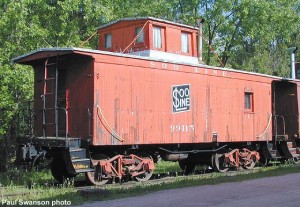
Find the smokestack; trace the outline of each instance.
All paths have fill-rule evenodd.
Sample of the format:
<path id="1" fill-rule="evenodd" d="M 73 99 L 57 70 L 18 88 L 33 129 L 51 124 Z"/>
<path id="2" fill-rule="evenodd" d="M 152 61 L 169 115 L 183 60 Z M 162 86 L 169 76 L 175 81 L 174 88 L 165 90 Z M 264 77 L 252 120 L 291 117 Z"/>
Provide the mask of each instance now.
<path id="1" fill-rule="evenodd" d="M 291 47 L 287 49 L 289 53 L 291 58 L 290 57 L 291 63 L 290 61 L 291 66 L 290 73 L 290 78 L 292 79 L 296 79 L 295 70 L 295 52 L 297 51 L 297 47 Z"/>
<path id="2" fill-rule="evenodd" d="M 204 64 L 202 57 L 202 33 L 203 35 L 202 30 L 202 24 L 203 24 L 205 20 L 201 18 L 199 19 L 197 19 L 197 24 L 199 29 L 198 40 L 198 60 L 199 64 Z"/>

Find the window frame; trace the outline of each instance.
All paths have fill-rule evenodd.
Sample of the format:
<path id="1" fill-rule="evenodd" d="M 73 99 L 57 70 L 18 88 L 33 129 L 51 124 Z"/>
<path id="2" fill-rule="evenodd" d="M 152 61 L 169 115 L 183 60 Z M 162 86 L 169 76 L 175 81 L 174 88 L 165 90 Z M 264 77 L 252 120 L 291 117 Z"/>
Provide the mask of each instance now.
<path id="1" fill-rule="evenodd" d="M 246 112 L 254 112 L 254 96 L 253 92 L 245 91 L 244 94 L 244 108 Z"/>
<path id="2" fill-rule="evenodd" d="M 135 36 L 137 36 L 140 32 L 140 34 L 136 40 L 135 42 L 138 43 L 144 43 L 144 32 L 143 27 L 136 27 L 135 30 Z"/>
<path id="3" fill-rule="evenodd" d="M 153 38 L 153 47 L 157 49 L 163 49 L 163 36 L 162 32 L 163 28 L 158 26 L 153 26 L 153 36 L 152 34 Z M 156 31 L 154 30 L 158 30 Z M 158 31 L 159 30 L 159 33 Z"/>
<path id="4" fill-rule="evenodd" d="M 184 53 L 190 53 L 190 37 L 191 39 L 190 35 L 191 37 L 190 33 L 183 31 L 181 31 L 181 52 Z"/>
<path id="5" fill-rule="evenodd" d="M 112 33 L 107 33 L 105 34 L 104 35 L 104 48 L 107 49 L 111 49 L 112 47 Z"/>

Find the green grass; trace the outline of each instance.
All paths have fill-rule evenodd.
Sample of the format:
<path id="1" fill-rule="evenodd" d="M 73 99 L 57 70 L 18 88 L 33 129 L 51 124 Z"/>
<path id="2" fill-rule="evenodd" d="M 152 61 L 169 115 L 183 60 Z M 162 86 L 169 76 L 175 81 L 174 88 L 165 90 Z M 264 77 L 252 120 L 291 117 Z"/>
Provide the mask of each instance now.
<path id="1" fill-rule="evenodd" d="M 49 201 L 71 201 L 72 204 L 77 204 L 89 201 L 100 200 L 104 200 L 120 198 L 141 195 L 162 190 L 195 186 L 206 185 L 211 185 L 228 182 L 240 182 L 246 180 L 274 176 L 278 176 L 290 173 L 300 173 L 300 166 L 294 165 L 282 165 L 265 168 L 261 168 L 254 171 L 242 171 L 235 173 L 238 175 L 234 176 L 218 173 L 210 173 L 200 176 L 195 175 L 187 176 L 181 176 L 174 179 L 167 179 L 164 183 L 154 184 L 149 182 L 139 183 L 130 188 L 122 185 L 118 185 L 117 188 L 109 185 L 105 188 L 106 193 L 104 195 L 90 196 L 87 199 L 79 194 L 72 184 L 67 184 L 56 186 L 48 187 L 43 183 L 53 183 L 54 181 L 51 174 L 48 170 L 37 172 L 26 172 L 18 170 L 12 170 L 8 173 L 0 173 L 0 195 L 22 192 L 30 192 L 30 194 L 26 194 L 22 196 L 12 197 L 9 199 L 14 200 Z M 178 170 L 180 166 L 175 162 L 162 162 L 157 165 L 155 172 L 160 173 L 172 172 Z"/>
<path id="2" fill-rule="evenodd" d="M 180 171 L 181 170 L 179 166 L 178 162 L 170 162 L 163 161 L 159 162 L 155 164 L 155 168 L 154 173 L 162 173 L 173 172 Z"/>

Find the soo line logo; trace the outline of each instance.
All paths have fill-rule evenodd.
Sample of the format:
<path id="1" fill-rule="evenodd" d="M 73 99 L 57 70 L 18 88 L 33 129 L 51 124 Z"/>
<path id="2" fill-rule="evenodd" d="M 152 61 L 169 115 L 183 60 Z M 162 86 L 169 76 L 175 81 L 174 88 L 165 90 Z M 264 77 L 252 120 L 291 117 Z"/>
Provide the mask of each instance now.
<path id="1" fill-rule="evenodd" d="M 173 110 L 172 108 L 173 113 L 176 113 L 190 110 L 190 85 L 188 84 L 184 84 L 186 85 L 180 85 L 172 86 L 172 102 Z"/>

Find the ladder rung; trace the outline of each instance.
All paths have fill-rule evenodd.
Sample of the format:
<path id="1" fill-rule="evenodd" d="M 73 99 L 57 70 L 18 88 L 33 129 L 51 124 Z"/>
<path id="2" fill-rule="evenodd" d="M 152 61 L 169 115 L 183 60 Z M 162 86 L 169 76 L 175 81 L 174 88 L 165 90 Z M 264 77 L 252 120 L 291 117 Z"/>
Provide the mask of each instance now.
<path id="1" fill-rule="evenodd" d="M 46 124 L 42 124 L 45 125 L 55 125 L 57 123 L 44 123 Z"/>
<path id="2" fill-rule="evenodd" d="M 58 63 L 49 63 L 47 64 L 45 65 L 47 66 L 56 65 Z"/>
<path id="3" fill-rule="evenodd" d="M 47 81 L 50 80 L 55 80 L 56 78 L 54 76 L 53 78 L 49 78 L 43 79 Z"/>
<path id="4" fill-rule="evenodd" d="M 55 108 L 46 108 L 42 109 L 46 111 L 47 110 L 55 110 Z"/>

